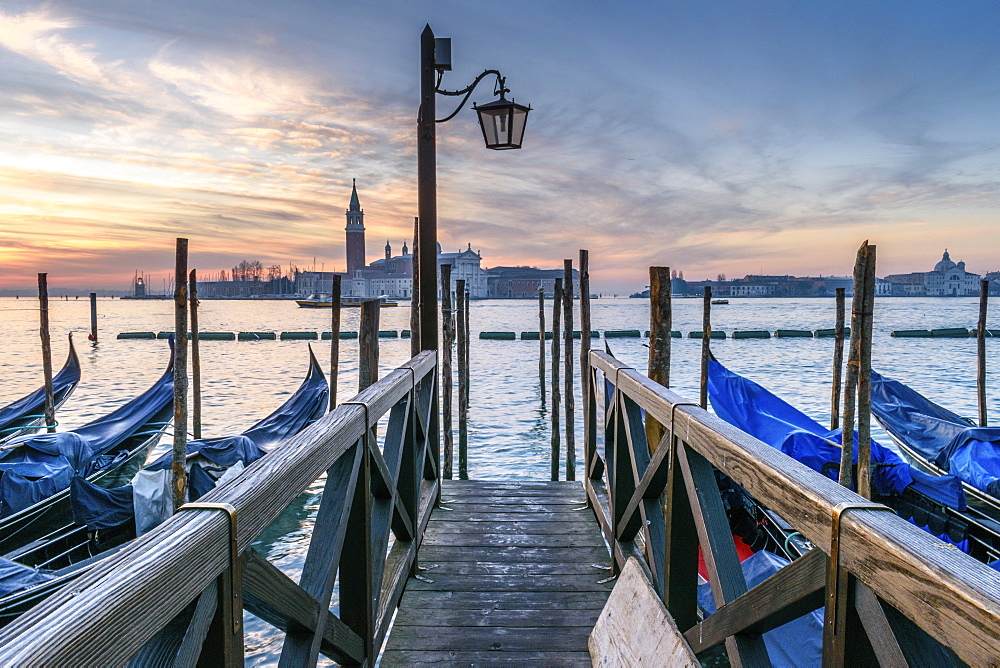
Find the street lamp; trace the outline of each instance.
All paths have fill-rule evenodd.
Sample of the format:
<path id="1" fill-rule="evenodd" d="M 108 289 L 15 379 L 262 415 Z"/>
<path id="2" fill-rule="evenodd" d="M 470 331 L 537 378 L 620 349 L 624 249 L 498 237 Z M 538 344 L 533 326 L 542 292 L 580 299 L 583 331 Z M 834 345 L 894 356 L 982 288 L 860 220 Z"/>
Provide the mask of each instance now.
<path id="1" fill-rule="evenodd" d="M 442 89 L 440 85 L 444 72 L 451 69 L 450 39 L 436 39 L 428 24 L 421 34 L 421 102 L 418 115 L 418 219 L 415 245 L 418 258 L 419 292 L 418 314 L 419 332 L 411 332 L 411 336 L 419 336 L 419 350 L 436 350 L 438 345 L 437 286 L 438 265 L 437 248 L 436 183 L 436 123 L 442 123 L 454 118 L 465 105 L 477 85 L 490 74 L 496 77 L 494 92 L 500 99 L 481 105 L 473 105 L 478 115 L 486 147 L 495 150 L 517 149 L 521 147 L 529 107 L 506 100 L 505 78 L 496 70 L 486 70 L 464 89 L 453 91 Z M 451 96 L 464 96 L 457 108 L 444 119 L 436 119 L 436 94 Z"/>

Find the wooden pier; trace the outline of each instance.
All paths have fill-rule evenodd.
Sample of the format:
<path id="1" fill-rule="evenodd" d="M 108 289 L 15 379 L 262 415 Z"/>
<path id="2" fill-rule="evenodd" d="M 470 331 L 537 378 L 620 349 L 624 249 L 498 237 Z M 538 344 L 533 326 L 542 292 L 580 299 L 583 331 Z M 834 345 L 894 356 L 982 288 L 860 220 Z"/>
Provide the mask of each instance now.
<path id="1" fill-rule="evenodd" d="M 1000 573 L 715 417 L 607 354 L 592 351 L 585 366 L 583 483 L 442 480 L 438 434 L 436 354 L 425 350 L 232 479 L 86 572 L 0 631 L 0 665 L 244 665 L 243 611 L 249 611 L 285 634 L 278 666 L 314 666 L 320 654 L 344 665 L 400 665 L 434 661 L 449 664 L 585 664 L 594 657 L 604 665 L 662 665 L 664 647 L 677 652 L 668 665 L 696 665 L 691 657 L 723 643 L 733 665 L 771 665 L 763 633 L 811 611 L 824 608 L 823 665 L 922 665 L 935 656 L 976 666 L 1000 664 Z M 722 474 L 808 539 L 806 553 L 751 589 L 743 577 L 717 476 Z M 291 578 L 252 547 L 254 542 L 304 490 L 325 474 L 325 485 L 302 574 Z M 699 545 L 717 611 L 703 618 L 697 604 Z"/>
<path id="2" fill-rule="evenodd" d="M 382 666 L 403 666 L 427 663 L 491 664 L 497 662 L 519 662 L 540 665 L 590 665 L 587 640 L 611 591 L 609 552 L 587 502 L 582 484 L 569 482 L 495 481 L 443 481 L 442 506 L 432 512 L 419 555 L 424 570 L 409 580 L 382 658 Z"/>

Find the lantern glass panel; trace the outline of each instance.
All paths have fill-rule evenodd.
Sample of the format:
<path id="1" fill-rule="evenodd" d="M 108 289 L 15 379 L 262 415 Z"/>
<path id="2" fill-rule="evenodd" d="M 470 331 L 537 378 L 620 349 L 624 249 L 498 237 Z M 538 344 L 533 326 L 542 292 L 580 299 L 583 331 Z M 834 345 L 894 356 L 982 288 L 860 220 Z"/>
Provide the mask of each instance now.
<path id="1" fill-rule="evenodd" d="M 512 148 L 520 148 L 521 146 L 526 123 L 528 109 L 516 104 L 512 110 L 512 120 L 510 124 L 511 130 L 509 141 Z"/>

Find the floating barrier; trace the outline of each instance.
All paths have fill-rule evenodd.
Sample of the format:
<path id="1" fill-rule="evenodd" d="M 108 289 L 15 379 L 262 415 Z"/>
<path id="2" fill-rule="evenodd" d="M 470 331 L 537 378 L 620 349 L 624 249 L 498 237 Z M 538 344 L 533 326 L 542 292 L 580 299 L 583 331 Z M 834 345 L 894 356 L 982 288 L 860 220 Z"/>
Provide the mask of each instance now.
<path id="1" fill-rule="evenodd" d="M 521 340 L 531 340 L 538 341 L 540 337 L 539 331 L 525 331 L 520 334 Z M 552 332 L 548 331 L 545 334 L 545 340 L 552 340 Z"/>
<path id="2" fill-rule="evenodd" d="M 1000 329 L 986 329 L 984 333 L 985 337 L 1000 337 Z M 977 336 L 977 331 L 973 330 L 971 334 L 973 336 Z"/>
<path id="3" fill-rule="evenodd" d="M 157 333 L 155 338 L 162 340 L 166 340 L 173 336 L 175 332 L 169 331 L 162 331 Z"/>
<path id="4" fill-rule="evenodd" d="M 710 335 L 710 339 L 726 339 L 727 335 L 725 331 L 717 330 L 713 330 Z M 696 339 L 703 339 L 703 331 L 693 331 L 689 333 L 689 338 Z"/>
<path id="5" fill-rule="evenodd" d="M 290 332 L 281 332 L 280 336 L 280 340 L 315 340 L 319 337 L 316 332 L 303 332 L 299 331 L 297 332 L 294 331 Z"/>
<path id="6" fill-rule="evenodd" d="M 779 329 L 775 333 L 775 338 L 785 338 L 806 337 L 813 338 L 813 333 L 809 330 Z"/>
<path id="7" fill-rule="evenodd" d="M 411 331 L 407 329 L 403 329 L 405 330 L 401 330 L 400 335 L 401 338 L 405 338 L 407 339 L 411 337 Z"/>
<path id="8" fill-rule="evenodd" d="M 964 328 L 941 328 L 937 329 L 932 329 L 931 334 L 933 338 L 968 338 L 970 334 L 969 330 Z"/>
<path id="9" fill-rule="evenodd" d="M 203 340 L 208 341 L 216 340 L 223 341 L 232 341 L 236 339 L 236 334 L 232 332 L 199 332 L 198 335 L 199 341 Z"/>
<path id="10" fill-rule="evenodd" d="M 269 340 L 275 340 L 277 335 L 273 332 L 239 332 L 236 338 L 240 341 Z"/>
<path id="11" fill-rule="evenodd" d="M 820 338 L 831 338 L 836 336 L 836 328 L 828 328 L 826 329 L 821 329 L 815 330 L 814 335 Z M 844 333 L 845 337 L 850 337 L 850 327 L 844 327 Z"/>
<path id="12" fill-rule="evenodd" d="M 379 338 L 398 338 L 398 334 L 397 330 L 381 330 L 377 333 Z"/>
<path id="13" fill-rule="evenodd" d="M 671 338 L 682 338 L 682 333 L 677 330 L 672 330 L 670 333 Z M 644 338 L 649 338 L 651 332 L 647 329 L 644 333 Z"/>
<path id="14" fill-rule="evenodd" d="M 912 338 L 929 338 L 933 336 L 930 330 L 897 330 L 891 332 L 891 337 Z"/>
<path id="15" fill-rule="evenodd" d="M 156 333 L 152 332 L 122 332 L 117 335 L 117 339 L 156 339 L 157 337 Z"/>
<path id="16" fill-rule="evenodd" d="M 640 338 L 641 334 L 640 330 L 605 330 L 604 334 L 605 338 Z"/>
<path id="17" fill-rule="evenodd" d="M 341 331 L 339 334 L 339 339 L 357 339 L 359 334 L 355 331 Z M 332 332 L 322 332 L 321 336 L 322 340 L 331 340 L 332 336 Z"/>
<path id="18" fill-rule="evenodd" d="M 742 330 L 742 331 L 733 331 L 733 339 L 767 339 L 771 338 L 770 332 L 765 330 Z"/>
<path id="19" fill-rule="evenodd" d="M 516 332 L 480 332 L 479 337 L 480 339 L 501 340 L 516 340 Z"/>

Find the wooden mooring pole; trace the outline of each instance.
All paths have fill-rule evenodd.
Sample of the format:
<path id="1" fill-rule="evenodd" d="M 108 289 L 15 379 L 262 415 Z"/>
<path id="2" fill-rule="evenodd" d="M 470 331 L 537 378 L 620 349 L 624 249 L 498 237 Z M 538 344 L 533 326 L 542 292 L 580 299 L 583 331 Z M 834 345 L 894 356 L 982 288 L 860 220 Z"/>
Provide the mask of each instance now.
<path id="1" fill-rule="evenodd" d="M 378 336 L 380 307 L 379 298 L 363 300 L 361 307 L 359 333 L 359 393 L 375 383 L 378 379 L 379 349 L 379 340 Z"/>
<path id="2" fill-rule="evenodd" d="M 332 277 L 331 290 L 331 338 L 329 392 L 329 411 L 333 411 L 337 405 L 337 393 L 339 377 L 339 369 L 342 293 L 341 275 L 334 273 Z"/>
<path id="3" fill-rule="evenodd" d="M 441 276 L 442 341 L 441 375 L 442 389 L 442 403 L 443 465 L 442 471 L 444 479 L 453 479 L 454 440 L 452 425 L 453 385 L 452 353 L 455 335 L 454 328 L 454 316 L 451 299 L 451 273 L 452 265 L 443 263 L 440 267 Z"/>
<path id="4" fill-rule="evenodd" d="M 865 259 L 864 289 L 862 296 L 862 328 L 860 342 L 860 361 L 858 373 L 858 493 L 868 499 L 872 499 L 871 474 L 871 359 L 874 307 L 876 252 L 876 246 L 868 244 Z"/>
<path id="5" fill-rule="evenodd" d="M 670 268 L 653 266 L 649 268 L 650 278 L 650 336 L 647 374 L 649 378 L 665 387 L 669 387 L 670 379 L 670 365 L 672 316 Z M 648 447 L 654 453 L 664 432 L 662 425 L 654 418 L 647 414 L 645 425 Z"/>
<path id="6" fill-rule="evenodd" d="M 187 392 L 188 388 L 187 365 L 187 351 L 188 313 L 187 293 L 188 239 L 178 238 L 176 242 L 174 303 L 175 307 L 175 335 L 173 371 L 174 391 L 173 403 L 174 413 L 174 426 L 172 456 L 172 486 L 174 494 L 174 511 L 186 502 L 187 477 L 186 468 Z"/>
<path id="7" fill-rule="evenodd" d="M 574 287 L 572 259 L 566 259 L 564 263 L 564 336 L 565 347 L 564 352 L 565 414 L 566 452 L 565 479 L 570 482 L 575 480 L 575 407 L 574 384 L 573 339 L 574 334 L 573 325 Z"/>
<path id="8" fill-rule="evenodd" d="M 420 342 L 419 304 L 420 284 L 419 247 L 418 241 L 419 227 L 419 217 L 414 217 L 414 226 L 412 247 L 411 278 L 410 340 L 411 358 L 415 356 L 421 351 Z"/>
<path id="9" fill-rule="evenodd" d="M 90 321 L 91 329 L 90 338 L 92 345 L 96 345 L 98 341 L 97 312 L 97 292 L 91 292 L 89 296 L 90 298 Z"/>
<path id="10" fill-rule="evenodd" d="M 710 358 L 710 343 L 712 330 L 711 319 L 711 309 L 712 291 L 710 286 L 705 286 L 703 296 L 703 321 L 701 355 L 700 391 L 699 402 L 702 408 L 707 408 L 708 404 L 708 366 Z"/>
<path id="11" fill-rule="evenodd" d="M 582 412 L 584 427 L 584 476 L 587 476 L 587 466 L 591 459 L 591 454 L 596 447 L 596 429 L 592 421 L 593 413 L 591 402 L 589 356 L 592 343 L 591 338 L 592 324 L 591 315 L 589 271 L 589 250 L 580 249 L 579 254 L 579 263 L 580 322 L 581 330 L 580 361 Z"/>
<path id="12" fill-rule="evenodd" d="M 48 303 L 47 273 L 38 273 L 39 310 L 40 318 L 40 331 L 45 394 L 44 409 L 44 421 L 49 433 L 55 432 L 55 426 L 53 381 Z"/>
<path id="13" fill-rule="evenodd" d="M 545 397 L 546 393 L 545 388 L 545 346 L 546 336 L 544 306 L 544 292 L 543 288 L 539 287 L 538 291 L 539 311 L 538 309 L 539 327 L 539 360 L 538 364 L 539 374 L 539 383 L 541 403 L 544 406 L 546 402 Z"/>
<path id="14" fill-rule="evenodd" d="M 979 413 L 979 427 L 986 427 L 988 423 L 986 396 L 986 378 L 987 374 L 985 341 L 987 326 L 987 312 L 990 280 L 982 280 L 980 286 L 980 294 L 979 315 L 977 331 L 977 389 Z"/>
<path id="15" fill-rule="evenodd" d="M 840 425 L 840 405 L 842 389 L 843 363 L 845 332 L 845 318 L 846 288 L 836 288 L 836 320 L 833 365 L 833 376 L 831 396 L 831 430 L 837 429 Z"/>
<path id="16" fill-rule="evenodd" d="M 551 423 L 551 481 L 559 481 L 560 439 L 560 361 L 560 327 L 561 303 L 563 296 L 563 278 L 555 278 L 553 294 L 553 299 L 551 361 L 552 370 L 551 383 L 552 388 Z"/>
<path id="17" fill-rule="evenodd" d="M 189 276 L 190 307 L 191 329 L 191 354 L 192 372 L 191 376 L 192 388 L 192 430 L 194 439 L 202 438 L 201 389 L 201 377 L 198 315 L 197 282 L 196 269 L 191 269 Z"/>
<path id="18" fill-rule="evenodd" d="M 467 295 L 465 287 L 465 280 L 456 280 L 456 306 L 458 319 L 457 328 L 458 380 L 458 395 L 459 411 L 458 420 L 459 442 L 458 446 L 459 472 L 459 478 L 463 480 L 468 479 L 468 426 L 467 422 L 468 408 L 467 368 L 468 362 L 468 324 Z"/>

